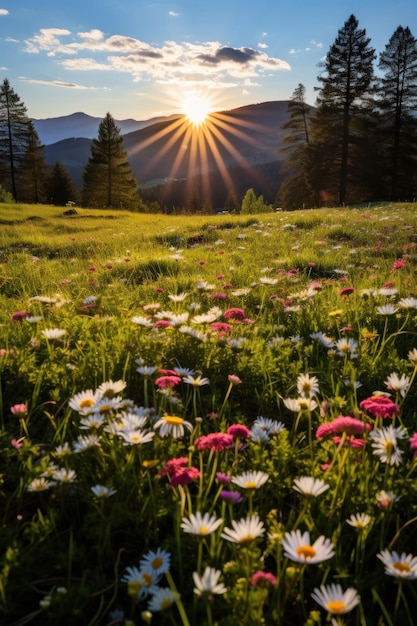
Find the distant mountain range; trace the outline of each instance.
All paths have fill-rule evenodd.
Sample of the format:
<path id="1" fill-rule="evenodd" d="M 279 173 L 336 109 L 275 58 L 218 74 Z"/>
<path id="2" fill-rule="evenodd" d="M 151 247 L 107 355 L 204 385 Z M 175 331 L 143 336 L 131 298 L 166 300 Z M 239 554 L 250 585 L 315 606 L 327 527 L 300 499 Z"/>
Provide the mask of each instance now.
<path id="1" fill-rule="evenodd" d="M 262 193 L 268 202 L 273 202 L 281 180 L 279 149 L 281 144 L 282 126 L 288 118 L 288 101 L 275 101 L 245 106 L 214 114 L 209 118 L 207 127 L 201 127 L 191 134 L 184 115 L 154 118 L 147 121 L 125 120 L 115 120 L 121 132 L 132 170 L 147 198 L 160 201 L 163 196 L 168 205 L 188 202 L 192 194 L 197 194 L 215 206 L 222 206 L 229 191 L 233 192 L 239 201 L 248 188 L 253 187 L 258 195 Z M 82 187 L 82 173 L 90 155 L 92 137 L 97 137 L 99 124 L 103 119 L 91 117 L 82 113 L 75 113 L 69 116 L 33 121 L 41 141 L 45 146 L 45 156 L 47 164 L 62 163 L 78 188 Z M 175 199 L 171 196 L 175 188 Z"/>

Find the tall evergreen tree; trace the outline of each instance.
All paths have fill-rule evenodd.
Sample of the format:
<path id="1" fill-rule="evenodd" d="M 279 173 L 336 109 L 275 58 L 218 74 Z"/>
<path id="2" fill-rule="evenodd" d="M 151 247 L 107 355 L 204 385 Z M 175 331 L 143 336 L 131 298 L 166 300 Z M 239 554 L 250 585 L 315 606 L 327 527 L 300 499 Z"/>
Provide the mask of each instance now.
<path id="1" fill-rule="evenodd" d="M 375 58 L 375 51 L 370 45 L 365 29 L 360 29 L 356 17 L 352 14 L 340 30 L 323 63 L 324 73 L 317 78 L 321 85 L 316 103 L 317 109 L 312 124 L 312 140 L 315 155 L 314 160 L 321 170 L 317 178 L 321 186 L 321 190 L 331 200 L 342 204 L 364 194 L 367 182 L 362 175 L 362 168 L 364 161 L 361 156 L 365 145 L 369 138 L 366 131 L 371 105 L 370 99 L 374 82 L 373 62 Z"/>
<path id="2" fill-rule="evenodd" d="M 29 139 L 28 132 L 28 127 L 29 121 L 26 107 L 11 87 L 8 79 L 5 79 L 0 87 L 0 159 L 2 166 L 0 170 L 4 178 L 1 182 L 12 194 L 16 202 L 17 200 L 17 176 L 20 163 L 27 151 Z"/>
<path id="3" fill-rule="evenodd" d="M 310 166 L 309 162 L 311 153 L 310 144 L 310 121 L 312 113 L 312 107 L 308 105 L 305 98 L 306 92 L 304 85 L 300 83 L 294 91 L 288 103 L 289 118 L 282 128 L 283 132 L 282 145 L 280 152 L 285 158 L 284 168 L 289 174 L 282 183 L 278 193 L 278 203 L 288 209 L 296 209 L 306 205 L 310 207 L 317 205 L 318 200 L 315 195 L 313 186 L 310 179 Z"/>
<path id="4" fill-rule="evenodd" d="M 414 186 L 417 169 L 416 163 L 417 157 L 417 119 L 415 115 L 417 104 L 417 41 L 408 27 L 399 26 L 393 34 L 381 55 L 379 61 L 379 67 L 384 73 L 381 79 L 379 105 L 382 112 L 382 144 L 385 148 L 386 160 L 386 171 L 389 188 L 388 194 L 390 200 L 405 199 L 415 194 Z"/>
<path id="5" fill-rule="evenodd" d="M 46 192 L 47 202 L 59 206 L 64 206 L 69 202 L 77 202 L 77 195 L 78 195 L 72 180 L 61 162 L 57 161 L 53 166 L 48 175 L 46 181 Z"/>
<path id="6" fill-rule="evenodd" d="M 82 201 L 85 206 L 98 207 L 129 208 L 137 208 L 139 204 L 138 186 L 127 158 L 127 154 L 123 147 L 123 140 L 111 114 L 107 113 L 99 126 L 97 139 L 93 139 L 91 147 L 91 155 L 84 169 L 83 176 Z"/>
<path id="7" fill-rule="evenodd" d="M 46 168 L 44 152 L 44 147 L 41 143 L 33 122 L 29 119 L 28 126 L 28 143 L 26 151 L 22 159 L 19 178 L 19 196 L 21 201 L 29 203 L 39 203 L 45 201 L 45 188 Z"/>

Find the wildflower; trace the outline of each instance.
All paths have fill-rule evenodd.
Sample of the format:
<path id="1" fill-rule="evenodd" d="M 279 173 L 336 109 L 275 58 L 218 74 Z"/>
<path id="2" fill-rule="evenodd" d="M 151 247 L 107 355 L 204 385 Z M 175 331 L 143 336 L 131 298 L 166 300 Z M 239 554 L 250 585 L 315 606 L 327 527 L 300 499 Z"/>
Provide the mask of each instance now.
<path id="1" fill-rule="evenodd" d="M 386 492 L 385 490 L 381 490 L 376 496 L 377 504 L 380 508 L 386 508 L 391 504 L 399 500 L 399 496 L 398 496 L 392 492 Z"/>
<path id="2" fill-rule="evenodd" d="M 188 384 L 194 387 L 200 387 L 206 385 L 208 385 L 210 382 L 208 378 L 200 376 L 194 377 L 190 375 L 187 375 L 182 379 L 185 384 Z"/>
<path id="3" fill-rule="evenodd" d="M 358 343 L 355 339 L 351 338 L 343 338 L 335 342 L 335 347 L 338 351 L 338 355 L 349 357 L 350 359 L 354 359 L 358 357 L 357 351 L 358 347 Z"/>
<path id="4" fill-rule="evenodd" d="M 391 304 L 387 304 L 387 305 L 378 306 L 376 310 L 379 315 L 384 315 L 386 316 L 393 315 L 398 312 L 398 308 Z"/>
<path id="5" fill-rule="evenodd" d="M 76 471 L 69 469 L 62 468 L 55 471 L 52 477 L 53 481 L 58 483 L 65 484 L 75 482 L 76 478 Z"/>
<path id="6" fill-rule="evenodd" d="M 152 440 L 155 435 L 155 433 L 151 431 L 146 431 L 139 429 L 124 431 L 121 430 L 118 434 L 123 440 L 123 445 L 138 445 L 148 443 Z"/>
<path id="7" fill-rule="evenodd" d="M 54 456 L 58 457 L 59 458 L 64 458 L 70 455 L 71 453 L 71 449 L 68 442 L 63 443 L 65 444 L 59 445 L 58 445 L 54 451 Z"/>
<path id="8" fill-rule="evenodd" d="M 112 398 L 118 395 L 124 390 L 126 386 L 126 382 L 122 380 L 114 381 L 111 380 L 101 383 L 97 390 L 100 395 L 105 398 Z"/>
<path id="9" fill-rule="evenodd" d="M 383 395 L 374 395 L 368 398 L 367 398 L 360 402 L 360 407 L 375 417 L 392 418 L 400 413 L 398 406 L 389 398 Z"/>
<path id="10" fill-rule="evenodd" d="M 20 311 L 13 313 L 11 316 L 11 320 L 14 321 L 19 321 L 24 319 L 27 318 L 28 314 L 26 311 Z"/>
<path id="11" fill-rule="evenodd" d="M 174 458 L 166 462 L 166 463 L 160 471 L 160 475 L 163 476 L 167 475 L 172 476 L 176 474 L 177 472 L 182 470 L 184 465 L 187 465 L 188 461 L 188 457 L 181 457 L 177 458 Z"/>
<path id="12" fill-rule="evenodd" d="M 232 477 L 231 482 L 240 487 L 246 489 L 257 489 L 264 485 L 268 480 L 269 476 L 266 472 L 260 471 L 249 471 L 245 472 L 238 476 Z"/>
<path id="13" fill-rule="evenodd" d="M 91 412 L 97 401 L 100 397 L 98 393 L 93 391 L 90 389 L 78 393 L 69 400 L 69 407 L 82 415 L 87 415 Z"/>
<path id="14" fill-rule="evenodd" d="M 137 599 L 142 599 L 150 594 L 154 593 L 158 589 L 157 584 L 160 578 L 160 575 L 154 574 L 151 569 L 143 570 L 136 567 L 127 567 L 124 575 L 122 576 L 121 581 L 127 583 L 128 587 L 128 594 Z"/>
<path id="15" fill-rule="evenodd" d="M 409 297 L 411 298 L 404 298 L 400 299 L 398 303 L 398 307 L 402 308 L 411 309 L 417 309 L 417 298 Z"/>
<path id="16" fill-rule="evenodd" d="M 151 328 L 153 327 L 153 323 L 148 317 L 140 316 L 136 316 L 131 319 L 131 320 L 134 324 L 147 328 Z"/>
<path id="17" fill-rule="evenodd" d="M 275 588 L 277 583 L 277 579 L 272 573 L 266 572 L 259 570 L 252 575 L 251 582 L 251 586 L 259 587 L 264 589 L 271 588 Z"/>
<path id="18" fill-rule="evenodd" d="M 262 416 L 257 416 L 253 424 L 253 427 L 259 428 L 264 431 L 271 435 L 279 433 L 285 430 L 285 425 L 280 421 L 273 420 Z"/>
<path id="19" fill-rule="evenodd" d="M 99 485 L 98 484 L 94 486 L 90 488 L 90 489 L 94 495 L 95 496 L 99 499 L 105 499 L 115 494 L 116 494 L 116 490 L 105 486 Z"/>
<path id="20" fill-rule="evenodd" d="M 195 441 L 196 446 L 199 451 L 205 450 L 209 450 L 222 451 L 229 448 L 233 447 L 234 443 L 233 437 L 231 435 L 223 433 L 211 433 L 211 434 L 197 438 Z"/>
<path id="21" fill-rule="evenodd" d="M 171 563 L 171 554 L 159 547 L 158 547 L 156 551 L 149 551 L 140 561 L 140 567 L 147 571 L 151 571 L 157 576 L 169 571 Z"/>
<path id="22" fill-rule="evenodd" d="M 332 421 L 323 424 L 318 427 L 316 433 L 316 438 L 319 439 L 329 435 L 334 435 L 340 433 L 345 433 L 348 435 L 362 434 L 366 431 L 371 430 L 371 426 L 355 418 L 348 416 L 339 416 Z"/>
<path id="23" fill-rule="evenodd" d="M 216 479 L 222 484 L 229 484 L 231 481 L 231 477 L 222 473 L 223 472 L 217 472 L 216 475 Z"/>
<path id="24" fill-rule="evenodd" d="M 415 432 L 410 438 L 409 440 L 410 448 L 413 452 L 415 458 L 417 455 L 417 432 Z"/>
<path id="25" fill-rule="evenodd" d="M 406 261 L 403 259 L 396 259 L 393 264 L 393 266 L 391 272 L 393 272 L 399 269 L 403 269 L 406 264 Z"/>
<path id="26" fill-rule="evenodd" d="M 246 517 L 238 521 L 232 520 L 233 529 L 225 528 L 221 535 L 222 538 L 228 541 L 239 544 L 245 544 L 258 538 L 264 534 L 264 527 L 263 523 L 256 514 L 255 515 Z"/>
<path id="27" fill-rule="evenodd" d="M 398 289 L 394 288 L 396 287 L 389 286 L 387 287 L 386 287 L 379 289 L 377 293 L 381 295 L 389 297 L 394 295 L 398 293 Z"/>
<path id="28" fill-rule="evenodd" d="M 383 562 L 385 569 L 385 573 L 398 579 L 406 579 L 413 580 L 417 578 L 417 556 L 413 556 L 412 554 L 407 554 L 403 552 L 401 555 L 395 551 L 391 552 L 389 550 L 385 549 L 376 556 Z"/>
<path id="29" fill-rule="evenodd" d="M 48 490 L 52 485 L 52 483 L 45 478 L 44 477 L 40 477 L 32 480 L 29 484 L 27 489 L 31 492 L 38 492 Z"/>
<path id="30" fill-rule="evenodd" d="M 88 449 L 95 447 L 99 445 L 100 437 L 94 434 L 92 434 L 85 436 L 79 436 L 73 444 L 73 453 L 79 453 L 83 452 Z"/>
<path id="31" fill-rule="evenodd" d="M 179 294 L 168 294 L 168 297 L 171 301 L 176 303 L 185 301 L 189 294 L 186 292 L 182 292 Z"/>
<path id="32" fill-rule="evenodd" d="M 207 341 L 207 335 L 189 326 L 183 325 L 179 327 L 179 331 L 183 334 L 188 335 L 201 342 L 204 343 Z"/>
<path id="33" fill-rule="evenodd" d="M 359 513 L 355 514 L 352 514 L 346 521 L 346 523 L 353 527 L 357 529 L 362 529 L 368 525 L 371 521 L 372 518 L 368 514 L 364 513 Z"/>
<path id="34" fill-rule="evenodd" d="M 209 597 L 215 594 L 224 594 L 227 590 L 223 583 L 219 583 L 218 581 L 221 575 L 221 571 L 215 569 L 208 566 L 207 565 L 201 577 L 200 577 L 197 572 L 193 572 L 194 589 L 194 593 L 199 596 Z"/>
<path id="35" fill-rule="evenodd" d="M 346 287 L 341 290 L 340 290 L 339 294 L 341 297 L 349 295 L 350 295 L 356 290 L 352 287 Z"/>
<path id="36" fill-rule="evenodd" d="M 163 389 L 168 388 L 172 388 L 174 387 L 181 382 L 182 378 L 176 375 L 168 375 L 159 377 L 155 380 L 155 384 L 158 388 Z"/>
<path id="37" fill-rule="evenodd" d="M 209 311 L 205 313 L 197 315 L 196 315 L 192 318 L 191 322 L 195 324 L 209 324 L 215 322 L 219 317 L 220 313 L 216 310 L 217 311 Z"/>
<path id="38" fill-rule="evenodd" d="M 412 349 L 414 350 L 409 351 L 407 356 L 410 362 L 417 364 L 417 349 L 415 348 Z"/>
<path id="39" fill-rule="evenodd" d="M 195 535 L 205 536 L 215 531 L 223 522 L 222 518 L 217 519 L 208 513 L 201 514 L 198 510 L 195 515 L 191 514 L 189 518 L 183 517 L 182 520 L 181 527 L 184 532 Z"/>
<path id="40" fill-rule="evenodd" d="M 401 462 L 402 452 L 398 447 L 397 438 L 404 438 L 406 435 L 405 431 L 401 428 L 395 428 L 391 425 L 387 427 L 377 429 L 369 434 L 372 441 L 373 454 L 377 455 L 382 463 L 399 466 Z"/>
<path id="41" fill-rule="evenodd" d="M 399 392 L 402 397 L 405 397 L 410 384 L 410 378 L 403 373 L 400 378 L 397 373 L 391 373 L 385 382 L 387 389 Z"/>
<path id="42" fill-rule="evenodd" d="M 297 413 L 301 411 L 311 411 L 315 410 L 318 406 L 317 402 L 310 398 L 298 397 L 300 398 L 289 398 L 283 399 L 284 405 L 290 410 Z"/>
<path id="43" fill-rule="evenodd" d="M 252 441 L 258 444 L 267 443 L 270 441 L 270 436 L 268 432 L 257 425 L 253 425 L 250 432 L 250 437 Z"/>
<path id="44" fill-rule="evenodd" d="M 309 398 L 319 393 L 319 386 L 317 377 L 314 376 L 310 377 L 309 374 L 299 374 L 297 381 L 297 390 L 300 396 L 305 398 Z"/>
<path id="45" fill-rule="evenodd" d="M 251 433 L 250 432 L 249 428 L 242 424 L 233 424 L 227 428 L 227 434 L 231 435 L 234 439 L 247 439 L 249 438 Z"/>
<path id="46" fill-rule="evenodd" d="M 28 412 L 26 404 L 22 403 L 18 403 L 10 407 L 10 411 L 15 417 L 22 418 L 26 417 Z"/>
<path id="47" fill-rule="evenodd" d="M 237 504 L 242 503 L 243 499 L 242 495 L 238 492 L 234 491 L 223 490 L 220 492 L 220 496 L 221 500 L 228 502 L 232 504 Z"/>
<path id="48" fill-rule="evenodd" d="M 222 334 L 230 333 L 232 330 L 232 326 L 229 324 L 221 322 L 215 322 L 210 325 L 210 326 L 213 331 Z"/>
<path id="49" fill-rule="evenodd" d="M 191 423 L 186 421 L 182 418 L 178 416 L 172 415 L 165 415 L 155 423 L 154 426 L 155 429 L 159 429 L 159 436 L 164 437 L 170 435 L 174 438 L 179 438 L 185 436 L 185 429 L 192 431 L 193 427 Z"/>
<path id="50" fill-rule="evenodd" d="M 179 485 L 186 485 L 191 484 L 193 480 L 198 479 L 201 477 L 200 471 L 194 467 L 186 467 L 175 473 L 171 478 L 171 487 L 176 487 Z"/>
<path id="51" fill-rule="evenodd" d="M 157 612 L 166 610 L 172 607 L 176 603 L 177 594 L 172 591 L 168 588 L 157 588 L 154 593 L 152 597 L 148 604 L 149 611 L 153 612 Z"/>
<path id="52" fill-rule="evenodd" d="M 323 480 L 319 479 L 309 476 L 303 476 L 296 479 L 295 478 L 293 488 L 297 491 L 305 495 L 315 497 L 325 492 L 329 487 Z"/>
<path id="53" fill-rule="evenodd" d="M 329 613 L 339 615 L 348 613 L 360 603 L 360 597 L 354 588 L 348 588 L 344 593 L 340 584 L 331 584 L 326 586 L 322 585 L 320 588 L 316 588 L 310 596 Z"/>
<path id="54" fill-rule="evenodd" d="M 63 329 L 56 328 L 52 328 L 50 329 L 45 329 L 41 331 L 41 334 L 48 340 L 52 341 L 61 339 L 67 332 L 67 330 Z"/>
<path id="55" fill-rule="evenodd" d="M 233 385 L 238 385 L 242 383 L 242 381 L 238 376 L 233 374 L 229 374 L 228 377 L 228 381 Z"/>
<path id="56" fill-rule="evenodd" d="M 306 564 L 316 564 L 328 560 L 334 556 L 334 550 L 330 539 L 320 536 L 312 545 L 309 532 L 302 533 L 298 530 L 285 533 L 282 542 L 285 556 L 293 561 Z"/>

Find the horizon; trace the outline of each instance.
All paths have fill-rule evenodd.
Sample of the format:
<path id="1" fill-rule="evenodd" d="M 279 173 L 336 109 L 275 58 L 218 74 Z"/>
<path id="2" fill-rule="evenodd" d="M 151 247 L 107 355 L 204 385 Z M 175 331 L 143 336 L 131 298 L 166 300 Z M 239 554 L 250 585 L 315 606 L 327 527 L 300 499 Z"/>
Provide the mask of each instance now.
<path id="1" fill-rule="evenodd" d="M 7 64 L 0 67 L 2 79 L 6 78 L 27 109 L 29 117 L 39 119 L 62 117 L 77 112 L 102 119 L 108 111 L 116 119 L 146 120 L 156 117 L 184 113 L 187 101 L 193 98 L 204 99 L 211 112 L 228 110 L 257 103 L 289 100 L 299 82 L 306 86 L 307 102 L 314 106 L 320 60 L 326 55 L 346 20 L 353 12 L 379 56 L 398 26 L 409 27 L 415 37 L 417 33 L 417 3 L 413 0 L 403 0 L 399 5 L 387 0 L 369 0 L 364 7 L 362 0 L 351 0 L 348 10 L 329 0 L 319 0 L 314 4 L 306 0 L 298 0 L 296 10 L 289 12 L 284 2 L 263 0 L 243 6 L 240 0 L 212 0 L 210 6 L 202 2 L 189 3 L 184 0 L 145 2 L 136 3 L 131 0 L 92 0 L 88 3 L 75 0 L 63 7 L 52 0 L 39 0 L 34 7 L 28 0 L 21 0 L 19 8 L 12 0 L 0 0 L 0 54 Z"/>

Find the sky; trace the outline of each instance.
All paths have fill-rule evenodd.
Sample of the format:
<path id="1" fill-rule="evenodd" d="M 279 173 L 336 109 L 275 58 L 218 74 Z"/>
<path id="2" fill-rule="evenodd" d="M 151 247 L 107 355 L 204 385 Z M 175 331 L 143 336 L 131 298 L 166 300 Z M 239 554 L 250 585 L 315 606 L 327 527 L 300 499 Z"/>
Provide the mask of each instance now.
<path id="1" fill-rule="evenodd" d="M 0 0 L 0 82 L 7 78 L 32 118 L 39 119 L 64 116 L 78 111 L 103 119 L 108 111 L 116 119 L 148 120 L 156 116 L 183 112 L 184 102 L 192 96 L 207 100 L 212 111 L 222 111 L 246 105 L 275 100 L 288 100 L 300 82 L 306 87 L 307 102 L 314 105 L 321 60 L 326 54 L 349 16 L 354 13 L 379 56 L 398 26 L 408 27 L 417 38 L 417 1 L 413 0 L 171 0 Z"/>

